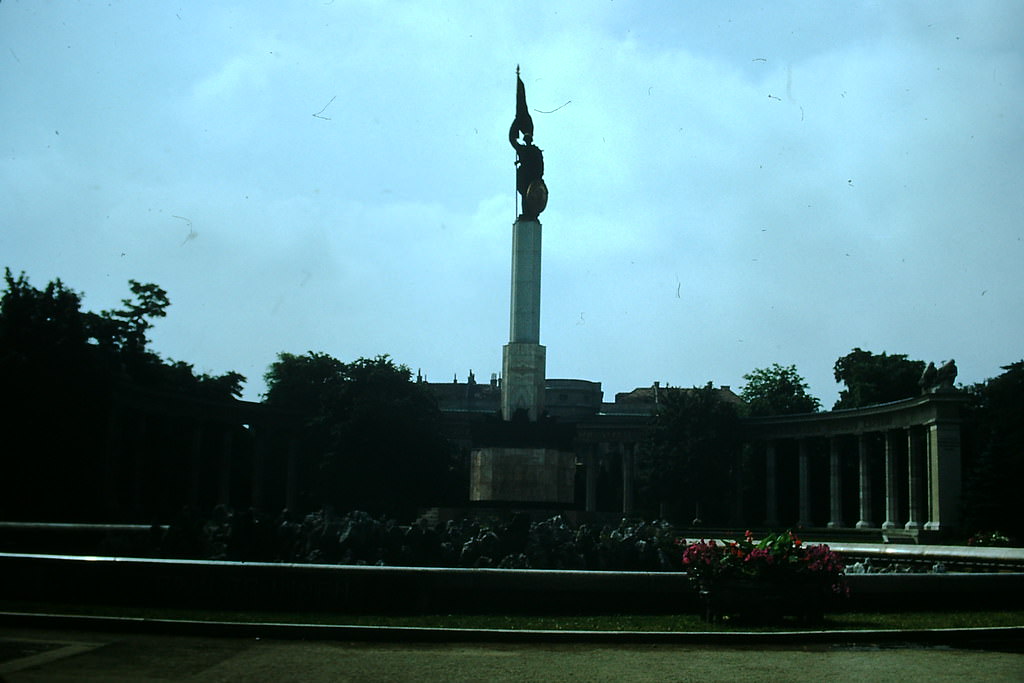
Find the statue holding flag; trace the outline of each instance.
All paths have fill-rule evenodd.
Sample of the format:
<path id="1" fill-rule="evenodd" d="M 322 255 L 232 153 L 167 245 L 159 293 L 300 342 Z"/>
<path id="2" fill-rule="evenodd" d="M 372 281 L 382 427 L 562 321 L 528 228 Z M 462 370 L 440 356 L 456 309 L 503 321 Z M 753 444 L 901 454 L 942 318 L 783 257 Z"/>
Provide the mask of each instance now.
<path id="1" fill-rule="evenodd" d="M 525 88 L 519 74 L 519 68 L 517 64 L 517 94 L 516 115 L 509 132 L 509 140 L 517 154 L 517 191 L 522 197 L 522 211 L 519 220 L 536 220 L 547 204 L 548 192 L 543 179 L 544 166 L 542 150 L 533 145 L 533 122 L 526 104 Z M 518 140 L 520 133 L 523 138 L 522 144 Z"/>

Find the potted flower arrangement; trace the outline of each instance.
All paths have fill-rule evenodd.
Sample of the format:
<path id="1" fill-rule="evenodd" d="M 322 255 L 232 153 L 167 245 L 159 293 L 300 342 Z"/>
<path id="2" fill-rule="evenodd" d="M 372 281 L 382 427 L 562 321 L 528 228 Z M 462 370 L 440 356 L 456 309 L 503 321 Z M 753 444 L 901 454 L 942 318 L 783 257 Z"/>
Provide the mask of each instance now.
<path id="1" fill-rule="evenodd" d="M 788 614 L 807 621 L 821 620 L 827 600 L 834 595 L 844 594 L 848 591 L 842 578 L 844 566 L 841 558 L 825 544 L 806 545 L 792 532 L 769 534 L 756 543 L 749 529 L 741 541 L 701 541 L 688 544 L 682 555 L 682 565 L 705 603 L 705 618 L 709 621 L 736 616 L 751 621 L 777 621 Z"/>

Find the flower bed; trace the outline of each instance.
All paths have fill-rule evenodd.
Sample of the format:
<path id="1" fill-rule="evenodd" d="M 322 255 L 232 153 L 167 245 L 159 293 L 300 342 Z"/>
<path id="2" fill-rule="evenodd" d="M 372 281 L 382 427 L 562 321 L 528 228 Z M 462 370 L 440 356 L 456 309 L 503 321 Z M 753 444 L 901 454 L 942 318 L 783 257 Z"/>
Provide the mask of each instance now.
<path id="1" fill-rule="evenodd" d="M 841 558 L 826 545 L 806 545 L 792 532 L 770 534 L 756 543 L 751 532 L 747 531 L 742 541 L 703 540 L 686 545 L 681 563 L 704 602 L 706 620 L 711 621 L 733 618 L 759 622 L 773 622 L 788 616 L 795 616 L 805 621 L 820 620 L 831 598 L 848 592 L 843 580 L 844 566 Z"/>

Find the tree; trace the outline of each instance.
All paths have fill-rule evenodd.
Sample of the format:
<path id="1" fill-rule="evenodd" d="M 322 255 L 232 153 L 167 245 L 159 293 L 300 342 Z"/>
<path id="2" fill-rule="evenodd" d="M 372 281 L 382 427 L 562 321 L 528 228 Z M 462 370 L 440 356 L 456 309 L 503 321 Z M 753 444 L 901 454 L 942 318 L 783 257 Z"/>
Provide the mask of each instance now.
<path id="1" fill-rule="evenodd" d="M 422 386 L 413 382 L 411 370 L 384 355 L 347 364 L 326 354 L 310 352 L 302 356 L 282 352 L 266 374 L 267 390 L 264 401 L 269 405 L 306 414 L 307 449 L 315 459 L 319 502 L 331 504 L 340 509 L 359 509 L 409 516 L 420 506 L 442 502 L 452 485 L 447 478 L 449 447 L 442 434 L 440 413 L 432 395 Z"/>
<path id="2" fill-rule="evenodd" d="M 113 346 L 123 353 L 144 354 L 148 343 L 147 331 L 154 326 L 150 319 L 166 317 L 166 310 L 170 305 L 166 291 L 155 284 L 129 280 L 129 287 L 136 300 L 122 299 L 123 308 L 89 315 L 93 335 L 101 345 Z"/>
<path id="3" fill-rule="evenodd" d="M 0 517 L 96 521 L 106 515 L 108 502 L 100 499 L 105 469 L 110 468 L 112 411 L 126 384 L 143 386 L 183 397 L 227 400 L 240 395 L 244 377 L 233 371 L 218 376 L 196 373 L 189 363 L 164 359 L 146 348 L 153 318 L 163 317 L 169 302 L 165 291 L 156 285 L 129 281 L 133 298 L 124 300 L 122 309 L 95 314 L 81 309 L 82 296 L 56 279 L 40 290 L 32 286 L 24 272 L 16 277 L 5 268 L 4 289 L 0 298 L 0 365 L 8 408 L 0 413 L 0 428 L 10 443 L 31 443 L 31 449 L 8 448 L 0 456 Z M 153 422 L 133 444 L 138 452 L 179 454 L 192 446 L 183 432 L 168 426 L 174 419 L 169 417 L 162 426 Z"/>
<path id="4" fill-rule="evenodd" d="M 651 432 L 641 457 L 641 469 L 646 489 L 665 510 L 677 509 L 689 522 L 689 513 L 705 521 L 724 521 L 729 512 L 727 502 L 734 480 L 733 474 L 741 444 L 739 433 L 739 416 L 734 404 L 723 401 L 714 387 L 709 383 L 704 387 L 688 389 L 670 388 L 661 393 Z"/>
<path id="5" fill-rule="evenodd" d="M 906 355 L 900 354 L 888 355 L 884 352 L 878 355 L 855 347 L 849 354 L 838 359 L 834 366 L 835 381 L 846 384 L 846 388 L 840 391 L 840 397 L 833 409 L 856 408 L 913 397 L 920 393 L 919 381 L 925 368 L 925 362 L 908 360 Z"/>
<path id="6" fill-rule="evenodd" d="M 746 404 L 748 415 L 755 416 L 780 415 L 817 412 L 820 408 L 820 401 L 808 393 L 808 386 L 803 377 L 799 375 L 794 364 L 784 367 L 776 363 L 768 368 L 756 369 L 742 377 L 747 381 L 739 395 Z"/>
<path id="7" fill-rule="evenodd" d="M 1024 475 L 1024 422 L 1020 419 L 1024 412 L 1024 359 L 1003 367 L 1004 373 L 969 389 L 975 398 L 971 423 L 974 447 L 969 450 L 964 490 L 965 520 L 969 531 L 1000 531 L 1019 537 L 1024 536 L 1024 518 L 1019 514 L 1018 490 Z"/>
<path id="8" fill-rule="evenodd" d="M 48 374 L 62 374 L 80 369 L 88 352 L 87 345 L 89 334 L 87 319 L 80 310 L 81 295 L 67 288 L 59 279 L 52 281 L 43 291 L 32 287 L 24 272 L 15 278 L 8 267 L 5 271 L 6 288 L 0 301 L 0 364 L 9 382 L 11 378 L 42 371 Z"/>

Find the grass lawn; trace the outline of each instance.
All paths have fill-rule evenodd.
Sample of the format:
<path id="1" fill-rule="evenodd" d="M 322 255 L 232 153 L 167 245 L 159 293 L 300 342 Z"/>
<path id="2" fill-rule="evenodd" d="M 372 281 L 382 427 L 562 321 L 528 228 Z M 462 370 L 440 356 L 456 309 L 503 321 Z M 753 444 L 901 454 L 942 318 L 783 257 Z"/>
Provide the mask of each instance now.
<path id="1" fill-rule="evenodd" d="M 807 625 L 794 620 L 771 626 L 755 626 L 729 623 L 707 624 L 696 614 L 646 615 L 624 614 L 594 615 L 508 615 L 438 614 L 378 615 L 311 612 L 203 610 L 198 609 L 133 607 L 102 605 L 0 601 L 0 611 L 158 619 L 255 622 L 434 628 L 538 630 L 701 632 L 855 629 L 926 629 L 1024 626 L 1024 610 L 992 611 L 933 611 L 890 613 L 880 612 L 866 613 L 840 612 L 826 615 L 824 623 Z"/>

